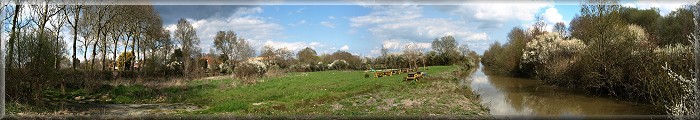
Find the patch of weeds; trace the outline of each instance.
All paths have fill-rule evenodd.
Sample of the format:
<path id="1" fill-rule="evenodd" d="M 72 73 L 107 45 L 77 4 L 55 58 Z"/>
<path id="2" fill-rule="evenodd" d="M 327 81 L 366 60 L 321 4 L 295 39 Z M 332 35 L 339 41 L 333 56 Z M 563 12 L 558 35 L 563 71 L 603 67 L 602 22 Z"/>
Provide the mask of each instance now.
<path id="1" fill-rule="evenodd" d="M 249 104 L 245 102 L 235 101 L 229 101 L 221 103 L 220 103 L 206 110 L 202 111 L 202 113 L 209 113 L 226 112 L 233 112 L 241 110 L 246 110 L 249 108 Z"/>
<path id="2" fill-rule="evenodd" d="M 118 103 L 140 103 L 147 99 L 151 98 L 157 95 L 155 93 L 153 90 L 141 85 L 131 85 L 127 86 L 123 85 L 119 85 L 109 92 L 114 97 L 114 101 Z"/>

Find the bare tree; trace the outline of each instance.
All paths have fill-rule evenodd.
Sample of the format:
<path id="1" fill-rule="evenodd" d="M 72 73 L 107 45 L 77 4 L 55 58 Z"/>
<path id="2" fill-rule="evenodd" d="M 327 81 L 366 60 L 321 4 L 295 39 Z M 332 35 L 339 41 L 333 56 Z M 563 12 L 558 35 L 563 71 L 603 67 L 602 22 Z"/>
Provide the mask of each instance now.
<path id="1" fill-rule="evenodd" d="M 75 0 L 72 2 L 76 4 L 74 5 L 70 5 L 66 6 L 66 10 L 64 12 L 66 15 L 67 22 L 72 26 L 73 30 L 73 53 L 71 62 L 73 60 L 72 69 L 75 70 L 77 63 L 76 59 L 77 47 L 78 25 L 79 27 L 80 14 L 84 6 L 83 3 L 85 1 Z M 71 21 L 68 17 L 70 16 L 68 15 L 73 15 L 73 20 Z"/>
<path id="2" fill-rule="evenodd" d="M 46 29 L 46 25 L 50 20 L 53 16 L 57 15 L 61 12 L 62 12 L 63 7 L 54 5 L 49 5 L 50 0 L 46 0 L 39 4 L 31 5 L 31 8 L 33 8 L 34 15 L 31 21 L 38 26 L 40 36 L 41 35 L 43 35 Z"/>
<path id="3" fill-rule="evenodd" d="M 247 41 L 232 31 L 219 31 L 215 37 L 214 40 L 215 47 L 225 55 L 227 55 L 229 59 L 228 64 L 232 64 L 234 65 L 239 62 L 247 59 L 253 56 L 254 52 L 252 48 Z"/>
<path id="4" fill-rule="evenodd" d="M 65 21 L 65 14 L 57 14 L 56 16 L 58 20 L 54 20 L 51 24 L 52 25 L 52 29 L 54 30 L 56 38 L 54 40 L 54 45 L 59 46 L 64 46 L 65 43 L 64 43 L 60 34 L 61 33 L 61 29 L 64 27 Z M 60 68 L 60 65 L 63 53 L 64 53 L 64 51 L 61 47 L 61 50 L 56 50 L 61 52 L 54 53 L 56 54 L 54 58 L 55 63 L 55 68 L 58 69 Z M 64 11 L 65 9 L 65 5 L 59 5 L 61 6 L 56 6 L 61 8 L 63 9 L 59 9 L 62 11 L 58 11 L 59 13 Z"/>
<path id="5" fill-rule="evenodd" d="M 561 22 L 557 22 L 559 23 L 556 23 L 553 29 L 553 32 L 556 32 L 560 34 L 558 35 L 564 36 L 566 31 L 564 30 L 566 30 L 566 26 L 565 23 Z"/>
<path id="6" fill-rule="evenodd" d="M 11 71 L 13 67 L 12 65 L 14 64 L 14 54 L 15 50 L 14 48 L 16 39 L 18 39 L 18 24 L 19 26 L 18 19 L 19 15 L 22 8 L 21 2 L 19 0 L 15 0 L 14 12 L 13 13 L 12 26 L 9 40 L 8 41 L 8 51 L 6 66 L 8 68 L 8 73 L 11 73 Z"/>
<path id="7" fill-rule="evenodd" d="M 176 40 L 180 43 L 182 50 L 184 58 L 184 66 L 185 64 L 184 74 L 189 77 L 190 72 L 192 68 L 192 64 L 191 60 L 194 55 L 196 55 L 199 50 L 195 47 L 197 47 L 199 43 L 199 39 L 198 38 L 195 30 L 189 22 L 183 18 L 178 21 L 177 25 L 177 29 L 174 31 Z"/>
<path id="8" fill-rule="evenodd" d="M 420 61 L 421 52 L 420 51 L 418 47 L 415 43 L 412 43 L 405 45 L 403 52 L 403 55 L 407 60 L 410 68 L 418 68 L 418 66 L 417 62 Z"/>
<path id="9" fill-rule="evenodd" d="M 546 33 L 545 28 L 546 28 L 546 24 L 543 17 L 544 16 L 538 15 L 535 16 L 535 21 L 536 21 L 533 25 L 531 31 L 532 35 L 535 36 L 541 35 Z"/>

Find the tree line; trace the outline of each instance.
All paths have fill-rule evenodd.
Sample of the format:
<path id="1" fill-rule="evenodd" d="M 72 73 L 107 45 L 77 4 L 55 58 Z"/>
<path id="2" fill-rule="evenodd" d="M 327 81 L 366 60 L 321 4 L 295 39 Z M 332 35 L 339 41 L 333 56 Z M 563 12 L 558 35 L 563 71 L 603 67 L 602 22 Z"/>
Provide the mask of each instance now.
<path id="1" fill-rule="evenodd" d="M 558 23 L 549 31 L 545 31 L 546 25 L 541 19 L 529 29 L 513 28 L 508 35 L 508 42 L 504 44 L 494 43 L 482 56 L 482 61 L 489 74 L 496 74 L 525 77 L 538 79 L 550 84 L 578 89 L 588 94 L 609 96 L 626 100 L 652 104 L 672 115 L 697 115 L 697 89 L 688 89 L 697 86 L 697 82 L 692 82 L 695 75 L 691 71 L 698 71 L 696 66 L 697 56 L 693 56 L 693 42 L 698 40 L 690 37 L 696 35 L 698 31 L 697 16 L 698 5 L 687 5 L 672 12 L 667 15 L 661 16 L 658 9 L 642 9 L 623 7 L 616 1 L 605 0 L 601 1 L 591 0 L 581 5 L 581 12 L 574 17 L 567 30 L 566 23 Z"/>
<path id="2" fill-rule="evenodd" d="M 77 0 L 71 1 L 52 1 L 48 0 L 28 2 L 22 1 L 3 2 L 2 8 L 3 22 L 4 31 L 10 36 L 2 39 L 7 41 L 5 55 L 8 98 L 12 101 L 30 101 L 41 103 L 42 91 L 53 89 L 75 89 L 93 87 L 101 82 L 87 79 L 110 79 L 119 78 L 129 72 L 136 71 L 152 70 L 151 68 L 141 70 L 145 64 L 165 64 L 164 59 L 177 47 L 176 43 L 188 42 L 181 39 L 172 39 L 170 35 L 171 31 L 165 30 L 161 18 L 151 5 L 89 5 L 82 1 Z M 138 64 L 142 67 L 134 67 Z M 69 3 L 73 5 L 63 5 Z"/>

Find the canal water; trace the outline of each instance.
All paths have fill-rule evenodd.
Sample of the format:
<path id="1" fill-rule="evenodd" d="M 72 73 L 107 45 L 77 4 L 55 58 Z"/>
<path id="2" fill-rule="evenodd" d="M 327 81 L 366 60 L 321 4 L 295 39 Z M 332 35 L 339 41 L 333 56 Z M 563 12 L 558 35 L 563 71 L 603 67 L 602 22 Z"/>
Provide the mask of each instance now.
<path id="1" fill-rule="evenodd" d="M 663 111 L 655 110 L 650 104 L 641 104 L 608 98 L 574 92 L 570 89 L 547 85 L 538 80 L 509 77 L 493 76 L 484 74 L 480 67 L 469 77 L 462 81 L 472 81 L 470 82 L 460 82 L 460 84 L 469 85 L 474 92 L 478 93 L 483 104 L 490 108 L 490 114 L 495 115 L 518 115 L 551 116 L 571 116 L 594 115 L 664 115 Z"/>

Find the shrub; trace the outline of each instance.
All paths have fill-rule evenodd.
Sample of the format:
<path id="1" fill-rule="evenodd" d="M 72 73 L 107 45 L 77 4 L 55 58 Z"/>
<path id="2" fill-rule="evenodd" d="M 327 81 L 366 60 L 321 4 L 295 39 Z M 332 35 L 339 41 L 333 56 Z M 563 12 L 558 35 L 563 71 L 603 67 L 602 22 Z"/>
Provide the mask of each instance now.
<path id="1" fill-rule="evenodd" d="M 221 63 L 218 65 L 219 71 L 219 72 L 225 74 L 229 74 L 233 72 L 232 67 L 227 63 Z"/>
<path id="2" fill-rule="evenodd" d="M 669 68 L 667 64 L 662 68 L 667 71 L 668 75 L 672 80 L 672 82 L 681 84 L 677 88 L 681 89 L 675 92 L 677 96 L 673 96 L 673 97 L 668 99 L 668 103 L 665 106 L 668 111 L 671 115 L 698 115 L 695 113 L 700 112 L 696 107 L 700 106 L 695 97 L 700 94 L 697 93 L 700 92 L 698 86 L 696 86 L 697 76 L 692 76 L 689 78 L 684 77 L 676 73 Z"/>
<path id="3" fill-rule="evenodd" d="M 566 76 L 564 73 L 569 70 L 571 66 L 579 60 L 578 56 L 587 46 L 581 41 L 577 39 L 564 39 L 557 33 L 549 33 L 538 36 L 530 42 L 528 42 L 522 56 L 520 66 L 529 66 L 533 67 L 535 77 L 550 82 L 561 83 L 565 83 L 570 84 L 570 81 L 562 81 L 561 77 Z M 550 81 L 552 80 L 561 80 L 559 81 Z"/>
<path id="4" fill-rule="evenodd" d="M 326 70 L 327 66 L 327 65 L 322 62 L 318 62 L 317 64 L 313 65 L 313 71 L 321 71 Z"/>
<path id="5" fill-rule="evenodd" d="M 237 77 L 260 77 L 264 75 L 267 71 L 267 67 L 263 62 L 257 61 L 245 61 L 247 62 L 242 62 L 238 64 L 234 71 Z"/>
<path id="6" fill-rule="evenodd" d="M 330 64 L 328 65 L 328 69 L 339 70 L 343 69 L 347 69 L 348 65 L 349 66 L 348 62 L 347 62 L 344 60 L 335 60 Z"/>
<path id="7" fill-rule="evenodd" d="M 668 113 L 674 115 L 689 115 L 687 114 L 698 111 L 692 111 L 692 107 L 698 105 L 692 105 L 691 99 L 693 95 L 692 93 L 697 93 L 697 88 L 692 88 L 693 82 L 697 82 L 692 78 L 698 78 L 693 76 L 692 71 L 686 72 L 675 72 L 672 70 L 691 70 L 694 68 L 693 61 L 692 47 L 678 43 L 678 44 L 671 46 L 671 45 L 660 48 L 654 49 L 654 56 L 657 60 L 653 67 L 657 68 L 658 77 L 653 80 L 648 80 L 644 82 L 647 86 L 647 93 L 649 97 L 656 98 L 651 101 L 654 105 L 666 107 Z M 658 69 L 662 67 L 662 71 Z"/>

